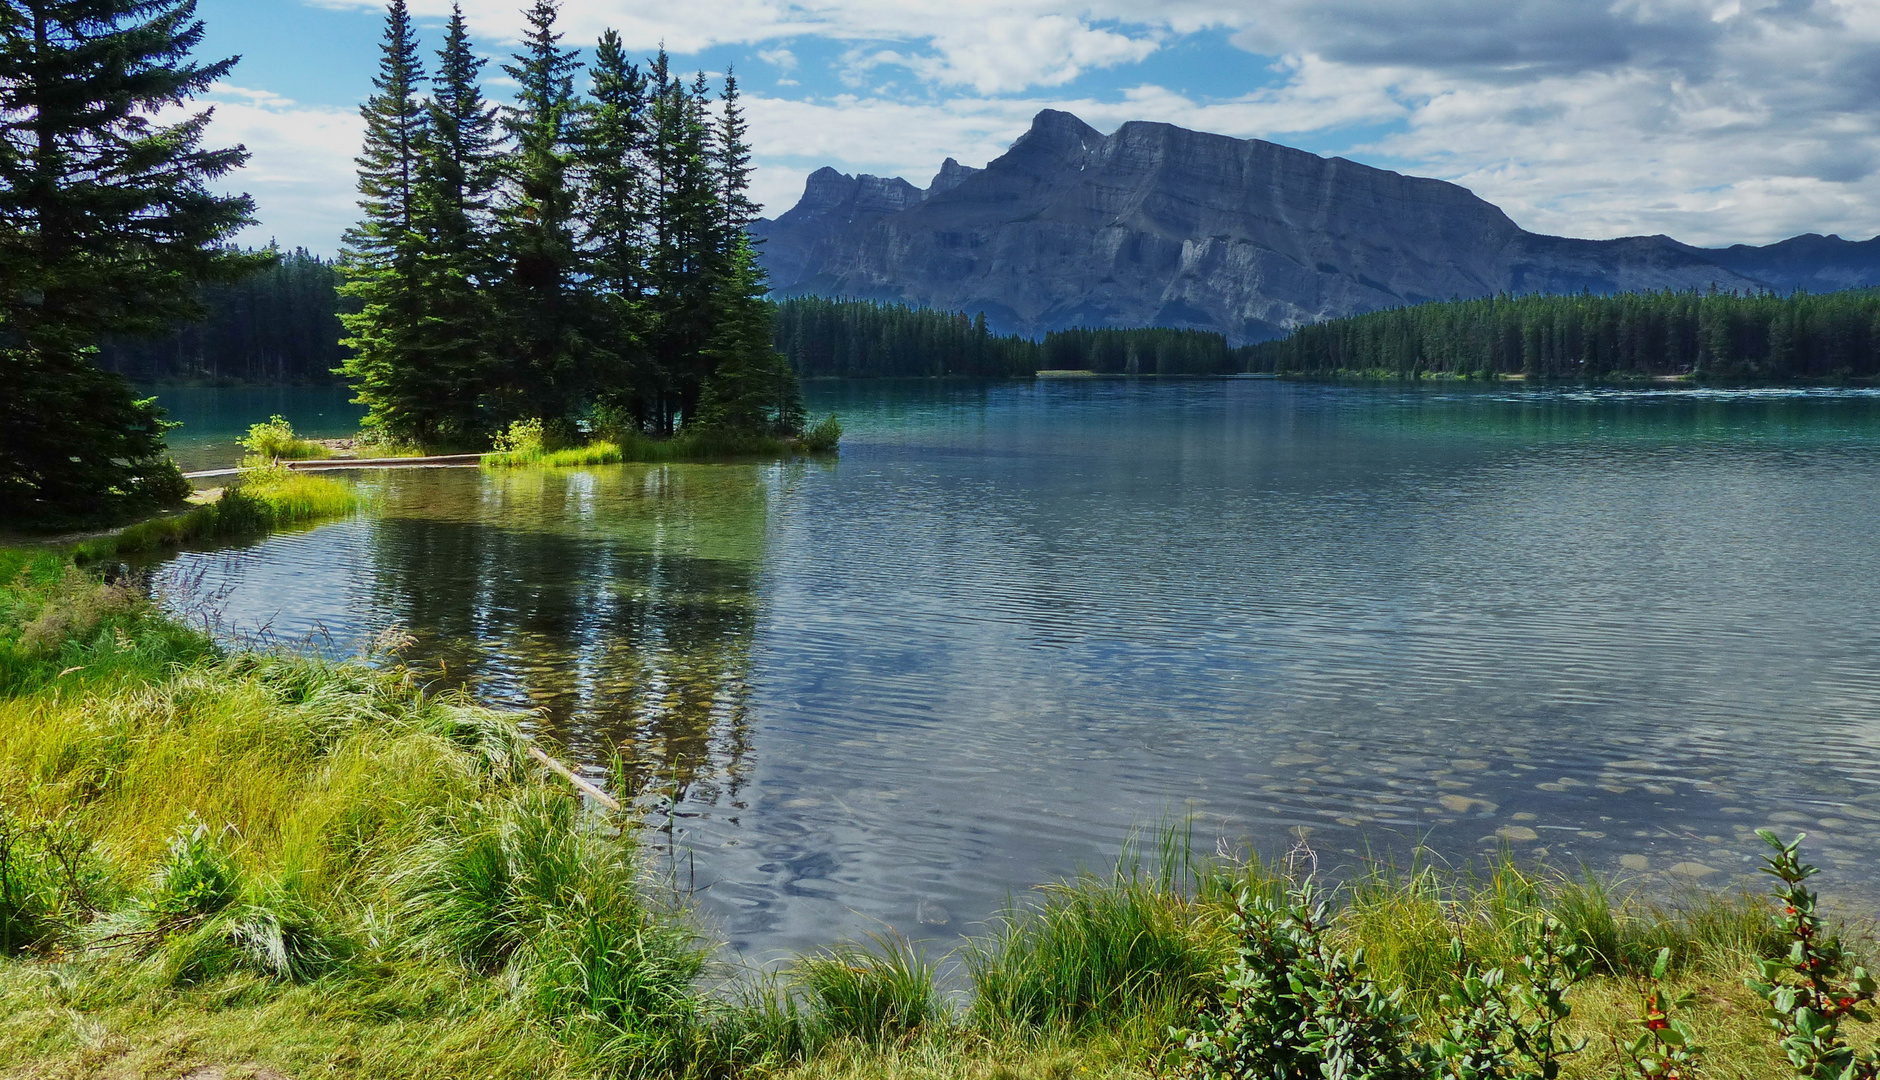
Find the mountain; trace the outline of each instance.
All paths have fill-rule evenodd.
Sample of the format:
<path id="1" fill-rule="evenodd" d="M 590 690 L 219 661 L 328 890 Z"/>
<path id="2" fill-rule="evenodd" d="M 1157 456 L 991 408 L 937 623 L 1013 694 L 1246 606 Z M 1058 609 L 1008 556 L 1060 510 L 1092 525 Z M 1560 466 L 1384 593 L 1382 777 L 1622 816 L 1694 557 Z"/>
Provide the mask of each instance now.
<path id="1" fill-rule="evenodd" d="M 1004 155 L 978 170 L 948 160 L 924 191 L 899 178 L 853 177 L 825 167 L 811 175 L 796 207 L 752 226 L 775 292 L 877 300 L 985 314 L 994 330 L 1032 335 L 1072 326 L 1168 326 L 1222 331 L 1235 343 L 1271 338 L 1324 319 L 1436 299 L 1514 293 L 1724 288 L 1819 291 L 1880 283 L 1880 238 L 1860 243 L 1809 234 L 1764 247 L 1697 248 L 1660 235 L 1599 241 L 1541 235 L 1521 229 L 1501 210 L 1461 186 L 1320 156 L 1268 142 L 1197 132 L 1162 123 L 1130 122 L 1107 137 L 1069 113 L 1046 109 Z"/>

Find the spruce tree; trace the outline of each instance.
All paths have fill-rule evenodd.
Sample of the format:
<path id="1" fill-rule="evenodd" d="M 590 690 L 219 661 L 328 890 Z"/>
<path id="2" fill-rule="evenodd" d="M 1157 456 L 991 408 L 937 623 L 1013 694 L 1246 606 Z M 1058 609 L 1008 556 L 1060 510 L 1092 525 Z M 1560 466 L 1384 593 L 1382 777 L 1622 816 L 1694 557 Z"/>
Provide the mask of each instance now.
<path id="1" fill-rule="evenodd" d="M 727 235 L 727 244 L 732 243 L 731 234 L 741 232 L 758 217 L 759 207 L 749 198 L 748 191 L 753 170 L 751 163 L 752 154 L 748 142 L 748 125 L 743 116 L 735 73 L 728 64 L 722 96 L 717 138 L 717 165 L 722 211 L 722 225 Z"/>
<path id="2" fill-rule="evenodd" d="M 175 320 L 200 314 L 192 295 L 201 283 L 233 280 L 266 264 L 267 256 L 236 254 L 225 246 L 234 232 L 253 221 L 250 198 L 214 196 L 206 188 L 247 161 L 244 148 L 204 149 L 208 110 L 165 125 L 152 117 L 197 95 L 231 71 L 235 58 L 200 64 L 189 59 L 204 34 L 192 0 L 0 0 L 0 520 L 17 523 L 120 515 L 183 496 L 188 487 L 164 454 L 162 413 L 92 361 L 100 335 L 159 334 Z"/>
<path id="3" fill-rule="evenodd" d="M 654 184 L 653 243 L 648 273 L 654 293 L 649 329 L 652 350 L 661 381 L 658 427 L 667 434 L 695 411 L 711 361 L 704 353 L 715 320 L 714 296 L 727 268 L 717 171 L 711 158 L 711 135 L 702 94 L 702 75 L 692 89 L 671 75 L 663 49 L 655 59 L 652 75 L 652 168 Z"/>
<path id="4" fill-rule="evenodd" d="M 427 111 L 428 129 L 420 146 L 413 217 L 419 245 L 418 280 L 425 310 L 413 337 L 410 361 L 425 377 L 428 417 L 439 439 L 457 445 L 479 445 L 487 434 L 479 405 L 495 352 L 484 292 L 495 280 L 489 220 L 495 181 L 495 110 L 485 102 L 479 81 L 484 60 L 474 54 L 460 6 L 454 6 L 438 61 L 433 96 Z"/>
<path id="5" fill-rule="evenodd" d="M 703 380 L 696 414 L 687 427 L 766 435 L 794 435 L 801 431 L 805 414 L 797 375 L 774 343 L 774 308 L 765 298 L 767 287 L 751 241 L 740 232 L 730 245 L 727 271 L 715 296 L 716 318 L 702 356 L 709 362 L 709 372 Z"/>
<path id="6" fill-rule="evenodd" d="M 636 426 L 646 425 L 655 391 L 655 373 L 645 347 L 646 289 L 650 192 L 648 180 L 648 80 L 626 56 L 618 34 L 610 29 L 599 40 L 592 72 L 591 100 L 584 111 L 577 146 L 583 172 L 583 221 L 586 244 L 591 253 L 590 280 L 602 309 L 593 339 L 596 398 L 612 412 L 616 421 L 629 420 Z"/>
<path id="7" fill-rule="evenodd" d="M 443 380 L 421 363 L 417 346 L 419 325 L 424 316 L 422 272 L 423 243 L 417 229 L 420 154 L 427 136 L 425 109 L 418 93 L 424 76 L 406 0 L 390 0 L 374 93 L 361 108 L 367 131 L 357 164 L 362 220 L 346 234 L 341 266 L 348 281 L 341 292 L 360 301 L 361 310 L 341 317 L 351 336 L 344 343 L 354 351 L 341 370 L 358 392 L 358 401 L 368 407 L 365 424 L 395 439 L 434 442 L 442 425 L 437 402 L 444 389 Z"/>
<path id="8" fill-rule="evenodd" d="M 496 409 L 510 418 L 536 417 L 565 427 L 587 396 L 588 299 L 582 284 L 586 267 L 577 235 L 578 191 L 572 182 L 575 163 L 572 151 L 578 105 L 573 83 L 578 66 L 575 50 L 562 48 L 555 26 L 559 6 L 552 0 L 537 0 L 527 11 L 523 48 L 503 70 L 519 84 L 515 105 L 505 109 L 501 123 L 512 144 L 504 162 L 504 198 L 498 214 L 497 239 L 507 274 L 500 299 L 506 344 L 512 356 Z"/>

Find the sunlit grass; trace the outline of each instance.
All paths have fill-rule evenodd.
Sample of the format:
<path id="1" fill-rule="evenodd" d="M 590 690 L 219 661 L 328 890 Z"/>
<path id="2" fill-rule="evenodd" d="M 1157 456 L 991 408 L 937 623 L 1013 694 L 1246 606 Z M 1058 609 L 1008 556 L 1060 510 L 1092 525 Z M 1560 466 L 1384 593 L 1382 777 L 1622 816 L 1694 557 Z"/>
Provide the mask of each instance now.
<path id="1" fill-rule="evenodd" d="M 7 863 L 0 914 L 0 1076 L 188 1074 L 198 1064 L 276 1070 L 290 1075 L 491 1077 L 670 1076 L 1007 1080 L 1168 1075 L 1182 1066 L 1170 1035 L 1218 993 L 1235 944 L 1229 912 L 1240 893 L 1276 894 L 1294 882 L 1278 864 L 1193 854 L 1185 829 L 1170 829 L 1107 873 L 1034 889 L 961 951 L 972 992 L 950 1002 L 922 947 L 891 936 L 816 952 L 769 978 L 715 972 L 688 918 L 642 869 L 631 822 L 593 817 L 560 783 L 535 771 L 516 717 L 426 692 L 399 667 L 221 653 L 204 637 L 156 615 L 136 588 L 90 576 L 53 553 L 0 552 L 0 826 Z M 1708 1077 L 1782 1076 L 1782 1062 L 1741 976 L 1781 947 L 1762 899 L 1696 890 L 1677 903 L 1616 895 L 1607 883 L 1498 860 L 1473 868 L 1364 866 L 1327 885 L 1336 943 L 1366 950 L 1371 977 L 1406 994 L 1430 1035 L 1457 976 L 1451 937 L 1482 967 L 1513 964 L 1544 917 L 1597 959 L 1595 975 L 1571 991 L 1571 1027 L 1590 1041 L 1561 1075 L 1607 1078 L 1618 1068 L 1613 1042 L 1635 1033 L 1643 974 L 1659 949 L 1671 950 L 1669 988 L 1699 994 L 1690 1020 L 1707 1047 Z"/>
<path id="2" fill-rule="evenodd" d="M 783 457 L 806 452 L 821 453 L 834 451 L 842 431 L 833 414 L 797 439 L 792 439 L 714 429 L 682 431 L 670 438 L 656 439 L 636 431 L 626 431 L 576 447 L 550 449 L 539 421 L 519 421 L 497 439 L 495 451 L 482 458 L 483 467 L 495 469 L 532 466 L 575 467 L 624 463 L 671 463 Z"/>
<path id="3" fill-rule="evenodd" d="M 323 476 L 294 472 L 279 466 L 261 466 L 244 469 L 239 479 L 216 500 L 179 514 L 151 519 L 128 527 L 109 536 L 80 543 L 75 554 L 80 563 L 153 554 L 214 540 L 259 536 L 270 531 L 348 515 L 359 507 L 359 496 L 350 484 Z"/>

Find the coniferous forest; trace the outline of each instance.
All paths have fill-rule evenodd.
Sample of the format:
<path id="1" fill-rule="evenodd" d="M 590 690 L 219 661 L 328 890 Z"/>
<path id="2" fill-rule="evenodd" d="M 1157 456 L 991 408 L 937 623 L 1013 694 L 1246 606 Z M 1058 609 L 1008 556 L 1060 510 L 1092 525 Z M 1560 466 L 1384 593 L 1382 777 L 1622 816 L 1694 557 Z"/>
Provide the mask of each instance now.
<path id="1" fill-rule="evenodd" d="M 1637 377 L 1686 376 L 1705 381 L 1851 381 L 1880 376 L 1880 290 L 1857 290 L 1818 295 L 1791 295 L 1676 292 L 1593 295 L 1498 297 L 1398 308 L 1300 328 L 1287 338 L 1247 348 L 1247 370 L 1309 375 L 1347 373 L 1399 377 L 1431 375 L 1485 377 L 1518 374 L 1541 379 L 1590 380 Z"/>
<path id="2" fill-rule="evenodd" d="M 673 72 L 663 52 L 642 67 L 627 58 L 617 33 L 603 34 L 586 69 L 556 29 L 557 3 L 537 0 L 525 12 L 524 45 L 501 70 L 517 87 L 514 104 L 493 108 L 482 94 L 482 67 L 460 10 L 453 14 L 433 66 L 427 68 L 404 0 L 389 7 L 375 92 L 363 109 L 368 131 L 359 164 L 362 219 L 346 236 L 341 292 L 358 306 L 340 317 L 348 333 L 343 371 L 368 409 L 366 426 L 386 438 L 426 446 L 481 446 L 512 422 L 534 420 L 568 435 L 587 425 L 667 436 L 681 428 L 792 435 L 803 422 L 796 377 L 771 344 L 771 308 L 745 227 L 757 213 L 747 194 L 751 157 L 734 75 L 714 91 L 702 74 L 688 80 Z"/>
<path id="3" fill-rule="evenodd" d="M 143 382 L 166 380 L 256 383 L 312 383 L 333 381 L 346 353 L 340 342 L 343 330 L 339 317 L 344 302 L 339 295 L 340 275 L 334 263 L 297 248 L 290 252 L 261 252 L 276 257 L 274 264 L 237 282 L 210 284 L 195 295 L 206 317 L 178 322 L 161 336 L 112 338 L 100 343 L 99 364 L 106 370 Z"/>
<path id="4" fill-rule="evenodd" d="M 1222 335 L 1213 332 L 1159 328 L 1111 329 L 1075 328 L 1047 333 L 1042 343 L 1014 335 L 994 335 L 988 330 L 984 316 L 857 301 L 795 296 L 778 304 L 776 344 L 804 377 L 1026 377 L 1041 369 L 1082 370 L 1108 374 L 1225 374 L 1238 371 L 1242 352 L 1230 348 Z"/>

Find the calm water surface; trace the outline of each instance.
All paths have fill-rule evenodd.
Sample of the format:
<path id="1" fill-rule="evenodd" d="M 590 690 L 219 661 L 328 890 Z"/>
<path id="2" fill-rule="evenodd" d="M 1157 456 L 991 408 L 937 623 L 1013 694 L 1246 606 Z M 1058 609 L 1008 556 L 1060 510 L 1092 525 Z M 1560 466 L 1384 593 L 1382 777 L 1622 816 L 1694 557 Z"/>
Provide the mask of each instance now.
<path id="1" fill-rule="evenodd" d="M 181 424 L 167 436 L 173 456 L 186 472 L 235 465 L 244 453 L 236 441 L 245 436 L 249 426 L 277 414 L 285 416 L 302 436 L 312 438 L 344 438 L 356 434 L 365 409 L 350 402 L 352 390 L 338 386 L 209 388 L 158 385 L 141 390 L 158 398 L 170 422 Z"/>
<path id="2" fill-rule="evenodd" d="M 1016 889 L 1111 861 L 1131 829 L 1190 814 L 1202 844 L 1221 836 L 1275 854 L 1302 833 L 1332 862 L 1427 844 L 1454 861 L 1497 848 L 1664 885 L 1749 879 L 1757 826 L 1809 831 L 1833 892 L 1867 896 L 1880 869 L 1880 396 L 1867 393 L 1406 390 L 1234 381 L 812 385 L 812 407 L 839 410 L 848 430 L 839 464 L 630 466 L 556 472 L 364 472 L 369 512 L 234 552 L 184 554 L 164 571 L 187 607 L 219 610 L 224 630 L 348 651 L 393 622 L 417 636 L 406 659 L 495 703 L 527 709 L 595 769 L 618 750 L 656 823 L 672 822 L 679 869 L 733 945 L 759 955 L 886 927 L 943 940 L 970 930 Z"/>

